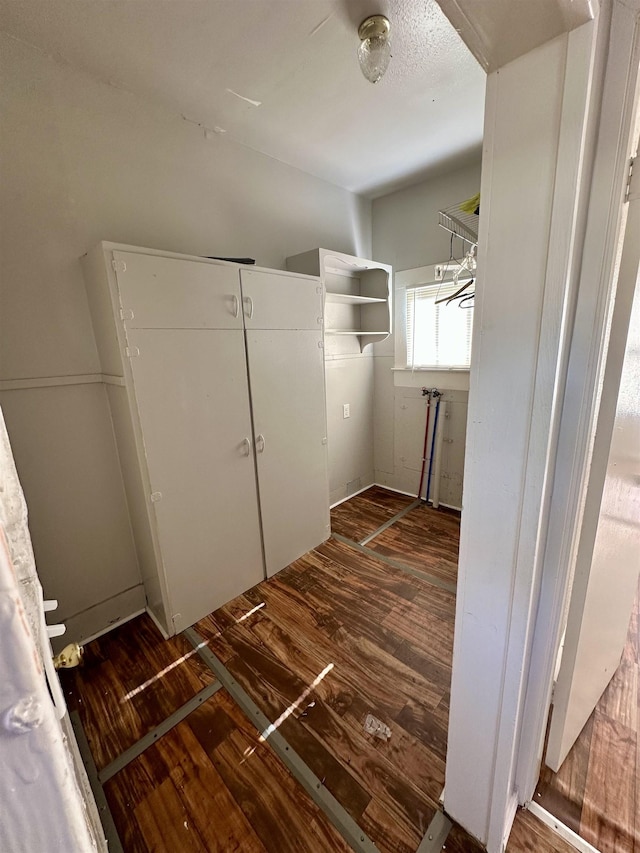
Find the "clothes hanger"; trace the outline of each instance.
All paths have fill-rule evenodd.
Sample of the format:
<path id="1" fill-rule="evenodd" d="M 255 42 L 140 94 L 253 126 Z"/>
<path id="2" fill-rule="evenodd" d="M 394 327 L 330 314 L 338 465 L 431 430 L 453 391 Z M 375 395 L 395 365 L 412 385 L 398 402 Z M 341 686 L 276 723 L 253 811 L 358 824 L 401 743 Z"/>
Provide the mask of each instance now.
<path id="1" fill-rule="evenodd" d="M 453 295 L 449 296 L 443 297 L 435 301 L 435 304 L 439 304 L 445 302 L 448 304 L 457 298 L 474 283 L 475 279 L 471 278 L 462 285 Z"/>

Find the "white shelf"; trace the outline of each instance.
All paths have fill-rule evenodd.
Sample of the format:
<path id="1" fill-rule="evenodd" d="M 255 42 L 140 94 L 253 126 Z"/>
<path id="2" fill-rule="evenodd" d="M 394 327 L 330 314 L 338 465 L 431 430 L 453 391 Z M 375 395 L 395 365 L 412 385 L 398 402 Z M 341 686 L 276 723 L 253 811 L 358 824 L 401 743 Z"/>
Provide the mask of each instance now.
<path id="1" fill-rule="evenodd" d="M 326 328 L 324 333 L 332 335 L 355 335 L 360 336 L 383 335 L 387 335 L 389 334 L 388 330 L 378 331 L 347 330 Z"/>
<path id="2" fill-rule="evenodd" d="M 289 270 L 310 275 L 319 275 L 322 280 L 326 305 L 325 332 L 327 336 L 354 336 L 358 341 L 349 341 L 346 348 L 337 343 L 331 344 L 330 349 L 353 349 L 354 343 L 358 343 L 362 351 L 391 334 L 391 282 L 392 268 L 388 265 L 325 249 L 315 249 L 286 259 Z"/>
<path id="3" fill-rule="evenodd" d="M 326 291 L 326 301 L 334 303 L 350 304 L 354 305 L 359 304 L 365 304 L 382 303 L 387 301 L 386 299 L 339 293 Z"/>

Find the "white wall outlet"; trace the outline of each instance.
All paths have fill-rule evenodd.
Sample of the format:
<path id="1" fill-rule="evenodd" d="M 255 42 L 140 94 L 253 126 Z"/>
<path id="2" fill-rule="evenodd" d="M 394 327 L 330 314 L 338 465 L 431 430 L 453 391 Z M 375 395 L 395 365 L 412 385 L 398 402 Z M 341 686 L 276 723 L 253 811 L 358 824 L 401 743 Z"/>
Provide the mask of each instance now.
<path id="1" fill-rule="evenodd" d="M 435 268 L 435 280 L 440 282 L 443 278 L 444 274 L 444 266 L 442 265 L 436 265 Z"/>
<path id="2" fill-rule="evenodd" d="M 344 404 L 343 405 L 343 418 L 345 419 L 350 418 L 350 404 L 346 403 Z"/>

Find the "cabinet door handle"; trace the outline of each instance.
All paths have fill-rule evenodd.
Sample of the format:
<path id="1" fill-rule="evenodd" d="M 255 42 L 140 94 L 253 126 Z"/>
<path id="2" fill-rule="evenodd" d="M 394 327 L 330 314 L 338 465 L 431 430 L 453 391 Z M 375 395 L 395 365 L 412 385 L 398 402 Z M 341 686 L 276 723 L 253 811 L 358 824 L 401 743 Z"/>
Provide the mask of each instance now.
<path id="1" fill-rule="evenodd" d="M 242 442 L 242 446 L 245 450 L 244 454 L 243 455 L 247 457 L 250 456 L 251 452 L 251 444 L 250 439 L 245 437 Z"/>
<path id="2" fill-rule="evenodd" d="M 233 296 L 232 294 L 232 301 L 233 307 L 232 312 L 234 317 L 238 319 L 239 313 L 239 301 L 238 296 L 234 294 Z"/>
<path id="3" fill-rule="evenodd" d="M 248 307 L 248 311 L 245 311 L 245 315 L 246 315 L 248 319 L 252 319 L 253 315 L 253 299 L 249 296 L 242 297 L 246 303 Z"/>
<path id="4" fill-rule="evenodd" d="M 256 439 L 256 448 L 258 453 L 263 453 L 265 448 L 265 439 L 263 435 L 259 434 Z"/>

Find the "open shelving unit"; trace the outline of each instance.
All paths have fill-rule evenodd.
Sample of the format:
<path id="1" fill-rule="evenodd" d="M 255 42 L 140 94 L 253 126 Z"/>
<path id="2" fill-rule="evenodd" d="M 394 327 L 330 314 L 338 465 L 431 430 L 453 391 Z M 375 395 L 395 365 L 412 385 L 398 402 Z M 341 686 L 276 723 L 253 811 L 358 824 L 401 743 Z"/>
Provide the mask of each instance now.
<path id="1" fill-rule="evenodd" d="M 391 332 L 391 266 L 326 249 L 317 249 L 287 258 L 287 268 L 292 271 L 320 276 L 322 284 L 325 304 L 324 328 L 326 336 L 346 337 L 351 336 L 356 340 L 360 351 L 370 344 L 384 340 Z"/>

